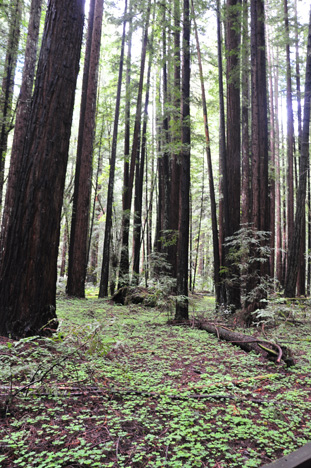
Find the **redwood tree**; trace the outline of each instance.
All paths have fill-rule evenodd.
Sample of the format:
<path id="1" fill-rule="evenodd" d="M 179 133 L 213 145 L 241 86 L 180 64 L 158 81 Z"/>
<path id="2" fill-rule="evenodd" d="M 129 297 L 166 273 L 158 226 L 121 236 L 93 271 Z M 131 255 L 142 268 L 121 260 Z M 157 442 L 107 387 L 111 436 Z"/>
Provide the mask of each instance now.
<path id="1" fill-rule="evenodd" d="M 95 120 L 98 74 L 103 11 L 103 0 L 95 0 L 95 5 L 91 4 L 90 12 L 94 17 L 89 26 L 86 60 L 83 79 L 82 99 L 80 116 L 75 181 L 69 252 L 68 267 L 68 271 L 67 294 L 79 297 L 85 297 L 85 283 L 88 258 L 88 254 L 89 217 L 91 200 L 92 168 L 93 145 L 95 130 Z M 94 12 L 91 10 L 94 6 Z"/>
<path id="2" fill-rule="evenodd" d="M 27 128 L 31 107 L 31 100 L 35 73 L 35 69 L 37 62 L 37 55 L 39 32 L 42 3 L 43 0 L 32 0 L 31 4 L 26 47 L 25 54 L 25 60 L 23 69 L 22 82 L 17 107 L 13 142 L 11 155 L 9 176 L 8 180 L 5 205 L 5 210 L 3 216 L 1 237 L 5 236 L 6 226 L 11 212 L 15 187 L 15 183 L 20 166 L 19 160 L 22 153 L 25 140 L 27 137 Z"/>
<path id="3" fill-rule="evenodd" d="M 190 9 L 189 0 L 184 0 L 183 5 L 183 23 L 182 46 L 182 105 L 181 109 L 182 117 L 182 122 L 181 141 L 182 145 L 181 154 L 181 177 L 180 181 L 179 216 L 177 272 L 177 295 L 181 298 L 177 298 L 176 305 L 175 320 L 188 320 L 188 267 L 189 237 L 189 220 L 190 208 L 189 204 L 190 188 L 190 145 L 191 141 L 190 122 Z"/>
<path id="4" fill-rule="evenodd" d="M 10 23 L 4 68 L 4 72 L 0 94 L 0 207 L 2 204 L 2 196 L 4 180 L 4 166 L 9 132 L 12 128 L 12 112 L 13 94 L 15 73 L 16 69 L 21 26 L 22 4 L 22 0 L 12 0 L 10 7 Z"/>
<path id="5" fill-rule="evenodd" d="M 305 225 L 305 205 L 306 197 L 307 177 L 309 166 L 309 147 L 311 99 L 311 8 L 310 11 L 307 53 L 305 88 L 305 97 L 303 119 L 303 124 L 301 138 L 300 172 L 298 192 L 297 195 L 297 204 L 295 216 L 294 230 L 294 234 L 289 245 L 288 264 L 285 285 L 285 297 L 294 297 L 296 288 L 300 248 L 303 236 L 303 229 Z"/>
<path id="6" fill-rule="evenodd" d="M 32 104 L 27 132 L 28 136 L 23 149 L 12 211 L 8 225 L 0 272 L 0 334 L 15 338 L 44 333 L 45 328 L 53 328 L 57 327 L 56 314 L 56 294 L 57 262 L 61 213 L 76 84 L 82 39 L 84 12 L 84 0 L 49 0 Z"/>

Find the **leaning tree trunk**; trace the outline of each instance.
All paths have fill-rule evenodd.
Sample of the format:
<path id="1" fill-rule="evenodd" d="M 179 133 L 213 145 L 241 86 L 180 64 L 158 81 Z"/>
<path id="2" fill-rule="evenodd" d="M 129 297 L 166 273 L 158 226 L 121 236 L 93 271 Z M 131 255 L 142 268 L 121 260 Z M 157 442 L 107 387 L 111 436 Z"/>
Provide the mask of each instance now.
<path id="1" fill-rule="evenodd" d="M 6 54 L 2 84 L 2 88 L 0 92 L 0 207 L 2 204 L 2 197 L 4 181 L 4 167 L 7 148 L 8 136 L 10 131 L 13 127 L 11 122 L 12 118 L 12 107 L 14 82 L 17 60 L 20 35 L 22 8 L 22 4 L 21 0 L 13 0 L 11 8 L 11 17 Z"/>
<path id="2" fill-rule="evenodd" d="M 5 236 L 6 229 L 11 213 L 13 201 L 13 196 L 15 189 L 15 183 L 17 178 L 17 174 L 20 168 L 20 156 L 22 153 L 24 144 L 26 137 L 27 128 L 31 107 L 31 101 L 36 65 L 40 22 L 42 6 L 42 0 L 32 0 L 29 19 L 27 40 L 25 54 L 25 60 L 23 70 L 21 87 L 17 105 L 14 135 L 12 148 L 9 174 L 6 193 L 5 208 L 3 215 L 1 238 Z"/>
<path id="3" fill-rule="evenodd" d="M 66 291 L 69 296 L 85 297 L 85 283 L 88 259 L 87 257 L 88 251 L 89 220 L 91 200 L 92 178 L 92 168 L 93 146 L 95 130 L 96 99 L 97 95 L 98 71 L 100 52 L 101 37 L 103 10 L 103 0 L 95 0 L 94 15 L 93 25 L 91 22 L 88 35 L 86 56 L 87 60 L 84 73 L 82 99 L 80 117 L 74 193 L 73 202 L 71 228 L 68 267 L 68 279 Z"/>
<path id="4" fill-rule="evenodd" d="M 304 226 L 307 177 L 309 166 L 309 149 L 310 115 L 311 85 L 311 8 L 310 13 L 307 53 L 305 89 L 305 96 L 303 122 L 301 141 L 300 170 L 299 184 L 297 196 L 297 204 L 295 216 L 294 233 L 292 240 L 289 245 L 288 264 L 285 285 L 285 291 L 284 293 L 286 297 L 294 297 L 296 288 L 297 277 L 300 248 L 302 239 L 302 230 Z"/>
<path id="5" fill-rule="evenodd" d="M 50 0 L 47 13 L 37 73 L 32 105 L 27 132 L 28 136 L 20 160 L 20 168 L 11 216 L 9 222 L 0 273 L 0 334 L 16 338 L 44 333 L 44 328 L 56 328 L 56 295 L 57 263 L 61 213 L 73 111 L 76 83 L 78 72 L 83 30 L 84 8 L 84 0 Z"/>

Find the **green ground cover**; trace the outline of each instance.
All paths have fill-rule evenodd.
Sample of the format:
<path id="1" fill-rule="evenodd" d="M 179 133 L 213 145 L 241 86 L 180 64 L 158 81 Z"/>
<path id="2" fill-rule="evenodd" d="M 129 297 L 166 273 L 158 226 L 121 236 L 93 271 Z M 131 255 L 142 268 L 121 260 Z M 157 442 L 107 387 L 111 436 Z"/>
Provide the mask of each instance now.
<path id="1" fill-rule="evenodd" d="M 307 301 L 302 308 L 290 304 L 283 315 L 269 327 L 243 331 L 261 336 L 262 330 L 270 340 L 277 339 L 293 349 L 297 364 L 289 369 L 283 364 L 277 365 L 253 353 L 247 353 L 227 342 L 221 342 L 214 336 L 190 326 L 169 325 L 167 312 L 136 306 L 118 306 L 107 300 L 98 300 L 91 290 L 88 299 L 82 300 L 58 297 L 59 331 L 51 338 L 34 337 L 17 342 L 3 338 L 0 342 L 0 465 L 4 467 L 66 468 L 75 467 L 170 467 L 174 468 L 185 467 L 259 467 L 292 451 L 311 440 L 311 309 Z M 215 320 L 211 298 L 194 301 L 192 316 L 205 315 Z"/>

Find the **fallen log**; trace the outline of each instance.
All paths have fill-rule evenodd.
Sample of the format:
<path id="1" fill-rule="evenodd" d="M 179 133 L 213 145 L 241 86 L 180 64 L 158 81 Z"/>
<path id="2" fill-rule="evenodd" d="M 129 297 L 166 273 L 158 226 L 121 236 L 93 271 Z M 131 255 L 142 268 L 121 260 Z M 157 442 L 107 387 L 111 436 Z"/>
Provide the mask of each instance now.
<path id="1" fill-rule="evenodd" d="M 261 355 L 267 359 L 272 360 L 277 363 L 281 363 L 281 359 L 288 367 L 295 365 L 295 361 L 291 351 L 288 347 L 277 344 L 264 339 L 258 339 L 250 335 L 246 335 L 218 325 L 214 323 L 206 322 L 198 322 L 197 327 L 215 335 L 220 339 L 230 342 L 233 344 L 238 346 L 247 352 L 253 351 L 256 353 Z"/>

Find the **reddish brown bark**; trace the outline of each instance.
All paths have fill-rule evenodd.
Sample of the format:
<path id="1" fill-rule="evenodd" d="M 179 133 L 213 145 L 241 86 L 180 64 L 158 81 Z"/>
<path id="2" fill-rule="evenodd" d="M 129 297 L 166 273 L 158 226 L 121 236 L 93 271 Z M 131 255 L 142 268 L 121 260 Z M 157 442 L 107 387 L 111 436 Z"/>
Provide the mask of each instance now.
<path id="1" fill-rule="evenodd" d="M 67 294 L 72 296 L 81 297 L 85 297 L 85 283 L 88 259 L 87 256 L 88 250 L 89 218 L 91 198 L 92 170 L 93 143 L 94 139 L 97 89 L 98 75 L 103 9 L 103 0 L 95 0 L 94 13 L 94 23 L 89 25 L 88 42 L 84 75 L 83 84 L 80 118 L 74 193 L 73 202 L 70 241 L 68 267 L 68 271 Z"/>
<path id="2" fill-rule="evenodd" d="M 295 295 L 301 244 L 304 238 L 303 231 L 305 227 L 305 207 L 307 180 L 307 176 L 309 167 L 309 142 L 310 128 L 311 100 L 311 8 L 310 11 L 307 53 L 305 88 L 305 96 L 303 122 L 301 141 L 300 170 L 299 185 L 297 195 L 297 203 L 295 216 L 294 235 L 289 245 L 288 266 L 286 277 L 284 293 L 286 297 L 294 297 Z"/>
<path id="3" fill-rule="evenodd" d="M 227 200 L 228 206 L 224 214 L 230 217 L 224 222 L 227 227 L 226 236 L 231 236 L 239 230 L 240 224 L 241 166 L 241 147 L 240 140 L 241 136 L 240 127 L 241 123 L 240 118 L 240 69 L 239 50 L 241 34 L 240 33 L 240 0 L 227 0 L 227 7 L 226 39 L 227 45 L 227 140 L 226 161 L 228 192 L 228 196 Z M 240 307 L 240 289 L 239 282 L 235 281 L 230 281 L 230 276 L 239 276 L 239 270 L 225 257 L 225 264 L 228 270 L 228 277 L 229 281 L 226 284 L 226 303 L 229 308 L 234 310 Z"/>
<path id="4" fill-rule="evenodd" d="M 48 7 L 37 73 L 32 105 L 27 132 L 28 136 L 20 161 L 21 168 L 16 185 L 16 191 L 7 233 L 0 273 L 0 334 L 14 338 L 44 333 L 44 327 L 53 328 L 58 324 L 49 322 L 55 320 L 57 263 L 61 213 L 76 83 L 78 72 L 83 29 L 84 7 L 84 0 L 69 0 L 65 3 L 61 0 L 51 0 Z"/>
<path id="5" fill-rule="evenodd" d="M 4 180 L 4 167 L 7 148 L 8 137 L 9 133 L 12 128 L 12 107 L 13 93 L 15 74 L 18 52 L 18 48 L 20 36 L 21 19 L 22 9 L 22 4 L 21 0 L 12 0 L 10 24 L 4 68 L 4 72 L 0 94 L 0 207 L 2 204 L 2 196 Z"/>
<path id="6" fill-rule="evenodd" d="M 175 320 L 188 320 L 188 268 L 189 238 L 189 224 L 190 208 L 189 204 L 190 188 L 190 146 L 191 142 L 190 121 L 190 9 L 189 0 L 184 0 L 183 5 L 182 65 L 182 106 L 181 110 L 182 118 L 182 124 L 181 141 L 182 145 L 181 154 L 181 171 L 180 188 L 179 211 L 178 249 L 177 270 L 177 295 L 183 297 L 176 300 Z"/>
<path id="7" fill-rule="evenodd" d="M 10 166 L 6 195 L 5 208 L 3 216 L 1 237 L 5 235 L 6 227 L 11 213 L 13 201 L 13 195 L 16 188 L 15 183 L 20 166 L 19 160 L 22 153 L 25 140 L 27 136 L 26 133 L 31 107 L 31 99 L 33 88 L 35 69 L 37 61 L 37 54 L 40 20 L 41 14 L 42 0 L 32 0 L 29 19 L 27 40 L 25 54 L 25 60 L 23 70 L 22 81 L 16 113 L 15 128 L 11 155 Z"/>

